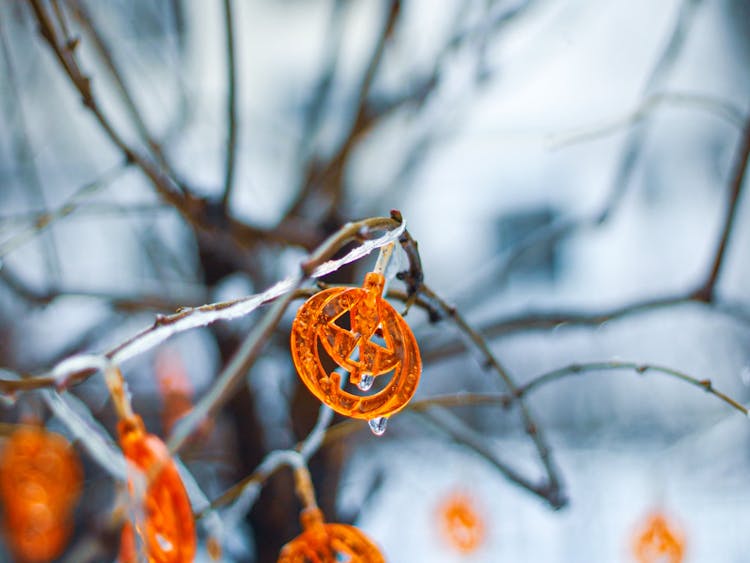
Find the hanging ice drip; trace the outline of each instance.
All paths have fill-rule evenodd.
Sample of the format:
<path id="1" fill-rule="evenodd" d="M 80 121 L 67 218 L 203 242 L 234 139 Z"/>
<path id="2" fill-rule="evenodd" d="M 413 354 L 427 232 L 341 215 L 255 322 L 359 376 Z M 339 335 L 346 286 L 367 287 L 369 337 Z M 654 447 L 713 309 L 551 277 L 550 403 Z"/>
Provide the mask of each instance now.
<path id="1" fill-rule="evenodd" d="M 383 297 L 385 283 L 383 259 L 374 271 L 367 274 L 362 288 L 333 287 L 319 292 L 301 306 L 292 325 L 291 342 L 292 357 L 302 381 L 317 398 L 340 414 L 369 421 L 373 432 L 379 435 L 384 432 L 387 418 L 402 409 L 415 393 L 421 373 L 421 359 L 417 343 L 406 321 Z M 359 395 L 342 388 L 342 374 L 337 370 L 328 373 L 319 354 L 322 349 L 335 364 L 348 373 L 349 383 L 364 393 L 371 391 L 381 376 L 390 377 L 389 382 L 373 393 Z"/>

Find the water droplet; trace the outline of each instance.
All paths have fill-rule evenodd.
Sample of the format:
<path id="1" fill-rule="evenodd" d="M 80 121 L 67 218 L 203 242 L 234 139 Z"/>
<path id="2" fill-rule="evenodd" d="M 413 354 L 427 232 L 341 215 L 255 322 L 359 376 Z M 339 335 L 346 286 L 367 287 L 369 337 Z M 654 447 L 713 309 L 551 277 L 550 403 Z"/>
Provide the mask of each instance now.
<path id="1" fill-rule="evenodd" d="M 378 417 L 373 419 L 368 420 L 368 424 L 373 434 L 377 436 L 381 436 L 385 433 L 388 420 L 388 417 Z"/>
<path id="2" fill-rule="evenodd" d="M 363 391 L 367 391 L 372 388 L 375 378 L 374 374 L 362 374 L 358 383 L 357 382 L 357 387 Z"/>

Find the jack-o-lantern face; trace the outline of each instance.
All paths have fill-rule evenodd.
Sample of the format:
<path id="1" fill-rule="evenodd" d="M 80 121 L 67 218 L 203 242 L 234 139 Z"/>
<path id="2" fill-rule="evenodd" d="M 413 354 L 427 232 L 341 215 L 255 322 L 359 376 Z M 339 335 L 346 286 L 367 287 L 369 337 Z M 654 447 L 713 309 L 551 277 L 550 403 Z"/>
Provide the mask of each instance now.
<path id="1" fill-rule="evenodd" d="M 125 457 L 144 472 L 147 484 L 143 505 L 144 516 L 142 526 L 137 531 L 142 538 L 145 554 L 149 563 L 188 563 L 194 560 L 196 548 L 194 520 L 189 500 L 180 476 L 165 444 L 155 435 L 146 433 L 141 418 L 136 416 L 132 419 L 122 420 L 118 426 L 120 441 Z M 126 522 L 122 532 L 119 562 L 128 563 L 137 561 L 135 537 L 132 526 Z"/>
<path id="2" fill-rule="evenodd" d="M 352 526 L 333 523 L 325 523 L 319 508 L 308 509 L 302 513 L 303 532 L 283 547 L 278 558 L 278 563 L 317 563 L 343 561 L 351 563 L 385 563 L 385 560 L 376 545 L 359 530 Z"/>
<path id="3" fill-rule="evenodd" d="M 5 444 L 0 461 L 0 494 L 9 546 L 19 560 L 31 562 L 53 560 L 63 552 L 72 529 L 72 512 L 81 491 L 82 469 L 74 450 L 62 435 L 46 431 L 43 427 L 28 426 L 15 431 Z"/>
<path id="4" fill-rule="evenodd" d="M 381 274 L 372 272 L 367 274 L 363 288 L 332 288 L 319 292 L 308 300 L 299 310 L 292 327 L 291 348 L 294 363 L 304 383 L 317 398 L 337 412 L 355 418 L 371 420 L 390 416 L 404 407 L 415 393 L 421 372 L 421 359 L 416 341 L 408 325 L 398 313 L 382 296 L 385 280 Z M 349 372 L 349 381 L 363 391 L 370 390 L 377 377 L 393 372 L 389 382 L 380 390 L 370 395 L 357 395 L 341 389 L 341 375 L 335 371 L 327 373 L 319 354 L 319 345 L 337 365 Z M 350 327 L 341 326 L 340 322 L 348 314 Z"/>

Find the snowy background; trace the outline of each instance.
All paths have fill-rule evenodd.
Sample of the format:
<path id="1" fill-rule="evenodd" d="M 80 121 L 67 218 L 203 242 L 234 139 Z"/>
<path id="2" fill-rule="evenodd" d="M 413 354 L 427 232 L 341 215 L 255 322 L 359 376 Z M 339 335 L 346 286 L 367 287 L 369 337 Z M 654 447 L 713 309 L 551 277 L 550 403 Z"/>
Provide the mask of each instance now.
<path id="1" fill-rule="evenodd" d="M 546 0 L 510 1 L 405 0 L 369 95 L 374 108 L 406 94 L 415 98 L 384 117 L 355 144 L 344 171 L 345 195 L 331 214 L 323 192 L 303 205 L 298 220 L 318 225 L 401 210 L 418 244 L 427 281 L 479 326 L 529 311 L 599 312 L 653 298 L 684 294 L 700 286 L 709 270 L 724 222 L 732 163 L 750 109 L 750 5 L 744 0 Z M 689 562 L 741 562 L 749 560 L 750 430 L 743 416 L 701 390 L 658 374 L 623 371 L 577 375 L 538 389 L 529 402 L 549 437 L 570 504 L 557 512 L 504 479 L 487 461 L 406 413 L 392 419 L 384 438 L 357 431 L 338 460 L 341 473 L 333 489 L 329 520 L 351 518 L 382 547 L 388 561 L 632 562 L 632 537 L 647 514 L 661 508 L 685 534 Z M 39 306 L 0 286 L 0 366 L 36 371 L 73 348 L 105 350 L 153 321 L 153 311 L 116 311 L 96 295 L 161 295 L 171 303 L 195 304 L 246 295 L 286 275 L 302 254 L 299 248 L 271 247 L 258 250 L 262 275 L 234 271 L 209 283 L 191 231 L 108 142 L 35 32 L 33 18 L 24 3 L 1 0 L 0 15 L 4 55 L 0 80 L 0 245 L 4 270 L 40 292 L 53 289 L 61 294 Z M 239 129 L 233 215 L 257 227 L 272 227 L 284 218 L 304 179 L 304 163 L 333 155 L 352 125 L 358 87 L 387 11 L 381 0 L 235 0 L 234 5 Z M 220 197 L 226 146 L 226 60 L 221 2 L 85 2 L 117 60 L 149 127 L 166 149 L 170 162 L 195 193 L 210 199 Z M 571 363 L 621 361 L 667 366 L 711 382 L 743 405 L 750 400 L 750 261 L 749 201 L 742 196 L 713 305 L 689 303 L 645 311 L 590 327 L 563 325 L 493 337 L 490 347 L 520 382 Z M 294 421 L 297 387 L 283 336 L 294 312 L 282 321 L 280 335 L 247 377 L 250 400 L 263 407 L 263 448 L 287 447 L 304 436 Z M 456 410 L 498 455 L 534 476 L 542 473 L 515 414 L 493 405 Z M 426 362 L 417 399 L 448 393 L 504 391 L 502 384 L 467 352 Z M 224 340 L 246 333 L 253 319 L 187 334 L 175 340 L 198 397 L 222 366 Z M 487 530 L 483 544 L 472 554 L 460 555 L 440 536 L 436 513 L 441 500 L 458 489 L 475 498 Z M 247 460 L 232 452 L 239 435 L 217 445 L 221 460 L 196 460 L 191 468 L 214 495 L 247 473 Z M 20 213 L 64 205 L 81 186 L 99 181 L 85 208 L 17 244 Z M 105 108 L 130 139 L 138 134 L 85 33 L 79 50 Z M 136 405 L 159 420 L 150 356 L 126 366 Z M 407 317 L 427 355 L 458 337 L 447 323 L 431 325 L 417 309 Z M 303 127 L 313 92 L 332 56 L 337 62 L 312 135 Z M 509 263 L 518 242 L 561 221 L 578 226 Z M 251 520 L 226 556 L 245 561 L 267 539 Z M 111 420 L 102 383 L 89 382 L 76 391 L 99 416 Z M 114 213 L 95 209 L 95 204 L 116 206 Z M 353 280 L 373 264 L 365 259 Z"/>

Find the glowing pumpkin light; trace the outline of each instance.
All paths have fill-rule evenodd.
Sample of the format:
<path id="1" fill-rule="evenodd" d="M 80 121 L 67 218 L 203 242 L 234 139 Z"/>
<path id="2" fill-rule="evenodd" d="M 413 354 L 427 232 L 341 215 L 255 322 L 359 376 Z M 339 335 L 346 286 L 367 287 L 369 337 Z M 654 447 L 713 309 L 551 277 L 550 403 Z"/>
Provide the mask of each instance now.
<path id="1" fill-rule="evenodd" d="M 416 341 L 408 325 L 395 309 L 382 297 L 385 279 L 381 273 L 369 272 L 362 288 L 335 287 L 324 290 L 311 297 L 299 310 L 292 326 L 291 349 L 294 363 L 303 382 L 316 397 L 335 411 L 350 417 L 369 420 L 374 433 L 383 433 L 385 420 L 405 406 L 415 393 L 421 373 L 421 359 Z M 393 372 L 389 382 L 379 391 L 369 395 L 358 395 L 341 389 L 341 375 L 335 371 L 327 374 L 318 352 L 321 348 L 339 366 L 349 372 L 349 382 L 364 392 L 369 391 L 379 376 Z M 340 325 L 348 314 L 350 327 Z"/>
<path id="2" fill-rule="evenodd" d="M 125 457 L 144 473 L 147 484 L 143 502 L 143 517 L 135 531 L 142 538 L 145 555 L 149 563 L 188 563 L 194 560 L 196 549 L 196 540 L 194 519 L 187 493 L 174 463 L 165 444 L 155 435 L 146 433 L 142 420 L 137 414 L 118 422 L 120 442 Z M 120 558 L 121 563 L 137 562 L 136 539 L 132 525 L 127 522 L 123 528 L 121 539 Z"/>
<path id="3" fill-rule="evenodd" d="M 661 512 L 655 512 L 647 517 L 642 527 L 636 534 L 633 548 L 636 559 L 639 563 L 682 563 L 685 551 L 685 541 L 681 533 L 675 529 Z"/>
<path id="4" fill-rule="evenodd" d="M 31 563 L 51 561 L 56 558 L 64 551 L 72 529 L 72 513 L 81 491 L 82 469 L 75 451 L 64 437 L 38 426 L 24 426 L 15 431 L 7 441 L 0 455 L 0 496 L 2 500 L 8 544 L 16 559 Z"/>
<path id="5" fill-rule="evenodd" d="M 452 493 L 440 506 L 438 512 L 442 537 L 454 548 L 462 553 L 471 553 L 477 550 L 484 541 L 485 533 L 484 523 L 471 497 L 463 493 Z"/>
<path id="6" fill-rule="evenodd" d="M 301 515 L 302 533 L 283 547 L 278 558 L 278 563 L 334 563 L 345 560 L 349 563 L 386 563 L 384 558 L 375 544 L 357 528 L 349 525 L 333 523 L 325 523 L 322 513 L 318 507 L 304 509 Z"/>

